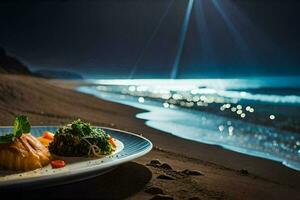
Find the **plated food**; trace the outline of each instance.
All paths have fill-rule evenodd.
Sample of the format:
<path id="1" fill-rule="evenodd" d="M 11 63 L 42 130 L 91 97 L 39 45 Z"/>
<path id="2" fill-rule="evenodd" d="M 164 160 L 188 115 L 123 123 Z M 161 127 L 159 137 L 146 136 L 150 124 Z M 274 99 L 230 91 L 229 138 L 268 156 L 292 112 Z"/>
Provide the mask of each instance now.
<path id="1" fill-rule="evenodd" d="M 107 127 L 98 127 L 104 130 L 109 137 L 107 138 L 113 138 L 112 140 L 116 146 L 111 153 L 99 158 L 94 156 L 92 157 L 83 156 L 79 157 L 57 156 L 49 151 L 51 155 L 51 160 L 49 164 L 40 168 L 34 170 L 24 171 L 7 170 L 0 166 L 0 190 L 11 189 L 19 189 L 20 187 L 25 190 L 35 188 L 53 186 L 73 182 L 80 181 L 104 174 L 123 163 L 127 162 L 142 156 L 149 152 L 152 148 L 152 143 L 148 139 L 133 133 Z M 52 142 L 57 131 L 61 126 L 48 125 L 44 126 L 31 126 L 30 134 L 37 138 L 45 147 Z M 13 132 L 13 126 L 0 126 L 0 136 Z"/>
<path id="2" fill-rule="evenodd" d="M 13 132 L 0 137 L 0 167 L 5 169 L 14 170 L 20 170 L 25 171 L 37 169 L 50 164 L 54 168 L 58 168 L 66 166 L 64 160 L 55 160 L 56 155 L 70 157 L 102 157 L 111 154 L 116 148 L 115 140 L 102 129 L 93 127 L 88 123 L 83 122 L 79 119 L 78 119 L 67 125 L 59 128 L 54 134 L 46 130 L 41 137 L 37 138 L 30 134 L 31 127 L 27 117 L 25 116 L 19 116 L 15 118 Z"/>
<path id="3" fill-rule="evenodd" d="M 7 134 L 0 137 L 0 167 L 11 170 L 21 170 L 26 171 L 31 170 L 42 167 L 50 163 L 51 155 L 48 149 L 43 145 L 33 136 L 30 133 L 30 124 L 26 116 L 18 116 L 15 120 L 14 124 L 13 133 Z"/>
<path id="4" fill-rule="evenodd" d="M 6 169 L 13 170 L 22 170 L 26 171 L 35 169 L 40 168 L 50 163 L 51 155 L 48 149 L 38 141 L 35 137 L 28 133 L 29 134 L 24 134 L 20 137 L 15 139 L 12 143 L 8 144 L 4 144 L 0 145 L 0 166 Z"/>
<path id="5" fill-rule="evenodd" d="M 112 153 L 115 147 L 115 144 L 112 139 L 109 135 L 105 133 L 103 129 L 93 127 L 88 123 L 83 122 L 79 119 L 63 127 L 59 128 L 54 136 L 53 142 L 49 143 L 49 149 L 51 153 L 62 156 L 74 156 L 97 157 L 101 157 L 108 154 Z"/>

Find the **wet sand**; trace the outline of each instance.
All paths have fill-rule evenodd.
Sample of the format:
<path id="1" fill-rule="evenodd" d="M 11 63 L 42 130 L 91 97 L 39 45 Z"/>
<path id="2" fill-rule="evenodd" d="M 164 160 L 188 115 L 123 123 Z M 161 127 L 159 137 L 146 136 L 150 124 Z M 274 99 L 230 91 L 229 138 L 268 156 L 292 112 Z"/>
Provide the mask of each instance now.
<path id="1" fill-rule="evenodd" d="M 65 124 L 77 118 L 90 122 L 95 125 L 108 126 L 141 134 L 151 140 L 155 148 L 147 155 L 121 166 L 105 175 L 81 182 L 44 189 L 35 190 L 31 193 L 21 190 L 18 194 L 22 197 L 37 197 L 43 193 L 55 196 L 72 198 L 77 197 L 106 198 L 118 199 L 122 198 L 139 199 L 162 198 L 187 199 L 191 198 L 208 199 L 281 199 L 286 198 L 295 199 L 300 197 L 300 172 L 288 168 L 276 162 L 232 152 L 213 145 L 208 145 L 182 139 L 146 126 L 143 120 L 136 119 L 135 115 L 143 111 L 138 109 L 101 100 L 89 95 L 75 92 L 71 90 L 81 82 L 54 81 L 36 78 L 8 75 L 0 75 L 0 121 L 1 125 L 11 125 L 16 114 L 26 114 L 33 125 L 42 125 Z"/>

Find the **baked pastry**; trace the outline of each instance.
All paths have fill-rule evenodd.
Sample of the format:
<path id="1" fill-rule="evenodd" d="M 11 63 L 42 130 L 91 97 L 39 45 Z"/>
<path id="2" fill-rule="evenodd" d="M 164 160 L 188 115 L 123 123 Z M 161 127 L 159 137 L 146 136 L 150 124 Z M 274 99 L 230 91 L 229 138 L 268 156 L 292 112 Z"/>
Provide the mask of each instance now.
<path id="1" fill-rule="evenodd" d="M 50 163 L 51 159 L 51 155 L 48 149 L 36 138 L 30 134 L 22 134 L 21 137 L 15 139 L 12 143 L 8 144 L 0 144 L 0 167 L 10 170 L 20 170 L 24 171 L 33 170 L 44 166 Z"/>

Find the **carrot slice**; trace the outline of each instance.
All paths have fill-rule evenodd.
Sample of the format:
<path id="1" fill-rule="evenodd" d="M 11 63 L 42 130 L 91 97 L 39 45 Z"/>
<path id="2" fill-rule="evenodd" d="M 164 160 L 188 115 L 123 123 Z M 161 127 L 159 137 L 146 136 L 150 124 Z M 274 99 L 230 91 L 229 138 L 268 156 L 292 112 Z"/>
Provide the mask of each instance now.
<path id="1" fill-rule="evenodd" d="M 62 160 L 54 160 L 50 162 L 52 163 L 51 164 L 52 168 L 61 168 L 65 166 L 66 165 L 64 161 Z"/>
<path id="2" fill-rule="evenodd" d="M 116 146 L 115 142 L 112 137 L 113 136 L 110 136 L 109 140 L 110 144 L 114 147 L 112 148 L 116 148 Z"/>
<path id="3" fill-rule="evenodd" d="M 52 141 L 43 137 L 38 137 L 37 139 L 46 147 L 48 147 L 50 142 Z"/>
<path id="4" fill-rule="evenodd" d="M 43 138 L 44 138 L 48 139 L 52 141 L 54 138 L 54 134 L 48 131 L 45 131 L 43 134 Z"/>

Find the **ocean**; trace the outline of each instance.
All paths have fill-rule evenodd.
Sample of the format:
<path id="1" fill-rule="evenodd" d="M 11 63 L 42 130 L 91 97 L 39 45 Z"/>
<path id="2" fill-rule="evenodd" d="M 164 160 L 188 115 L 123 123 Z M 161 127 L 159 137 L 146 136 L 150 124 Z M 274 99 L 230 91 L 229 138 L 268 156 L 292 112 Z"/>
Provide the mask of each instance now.
<path id="1" fill-rule="evenodd" d="M 208 144 L 218 145 L 229 150 L 280 162 L 286 166 L 296 170 L 300 170 L 300 77 L 258 77 L 234 79 L 180 79 L 176 80 L 162 79 L 141 79 L 101 80 L 91 79 L 86 81 L 91 84 L 79 87 L 78 91 L 94 95 L 99 98 L 131 106 L 145 110 L 145 112 L 137 114 L 137 118 L 144 119 L 147 126 L 169 133 L 182 138 Z"/>

